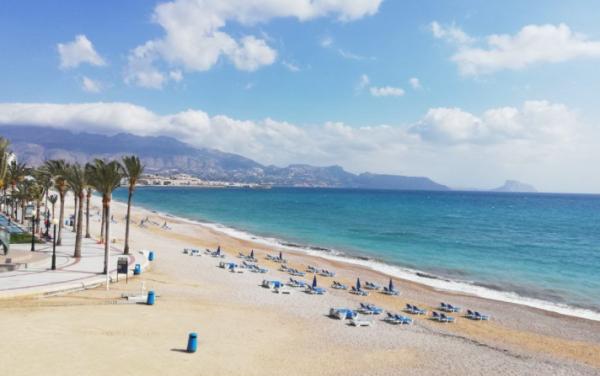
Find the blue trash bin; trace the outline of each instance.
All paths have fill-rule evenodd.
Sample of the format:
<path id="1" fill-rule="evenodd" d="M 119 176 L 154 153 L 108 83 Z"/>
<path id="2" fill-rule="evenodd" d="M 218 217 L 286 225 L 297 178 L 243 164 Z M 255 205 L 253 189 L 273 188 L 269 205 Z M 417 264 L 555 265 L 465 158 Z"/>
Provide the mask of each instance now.
<path id="1" fill-rule="evenodd" d="M 134 275 L 140 275 L 141 273 L 141 265 L 139 264 L 135 264 L 134 271 Z"/>
<path id="2" fill-rule="evenodd" d="M 151 290 L 148 292 L 147 299 L 147 305 L 154 305 L 155 301 L 155 294 L 153 290 Z"/>
<path id="3" fill-rule="evenodd" d="M 187 351 L 188 353 L 192 353 L 196 352 L 197 348 L 197 333 L 192 332 L 192 333 L 189 334 L 187 347 Z"/>
<path id="4" fill-rule="evenodd" d="M 155 255 L 153 251 L 150 251 L 148 256 L 148 260 L 150 261 L 154 261 Z"/>

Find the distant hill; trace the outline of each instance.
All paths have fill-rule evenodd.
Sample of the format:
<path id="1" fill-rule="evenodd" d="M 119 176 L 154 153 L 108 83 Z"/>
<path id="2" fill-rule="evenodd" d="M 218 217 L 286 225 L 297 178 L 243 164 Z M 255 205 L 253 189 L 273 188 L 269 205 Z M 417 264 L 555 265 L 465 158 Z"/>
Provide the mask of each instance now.
<path id="1" fill-rule="evenodd" d="M 507 180 L 503 185 L 499 187 L 491 190 L 494 192 L 511 192 L 518 193 L 516 192 L 527 193 L 533 193 L 538 191 L 531 185 L 527 184 L 514 180 Z"/>
<path id="2" fill-rule="evenodd" d="M 426 177 L 413 177 L 365 173 L 358 175 L 346 171 L 340 166 L 319 167 L 301 164 L 290 165 L 286 167 L 266 166 L 239 155 L 208 148 L 197 148 L 169 137 L 145 137 L 128 134 L 120 134 L 109 136 L 90 133 L 78 133 L 47 127 L 2 125 L 0 129 L 0 135 L 11 140 L 11 147 L 21 161 L 34 166 L 41 165 L 46 159 L 64 159 L 70 162 L 84 163 L 94 158 L 119 158 L 126 154 L 137 154 L 143 161 L 147 172 L 164 174 L 185 173 L 207 180 L 268 184 L 275 186 L 302 187 L 318 187 L 411 190 L 450 190 L 445 186 L 437 183 Z"/>

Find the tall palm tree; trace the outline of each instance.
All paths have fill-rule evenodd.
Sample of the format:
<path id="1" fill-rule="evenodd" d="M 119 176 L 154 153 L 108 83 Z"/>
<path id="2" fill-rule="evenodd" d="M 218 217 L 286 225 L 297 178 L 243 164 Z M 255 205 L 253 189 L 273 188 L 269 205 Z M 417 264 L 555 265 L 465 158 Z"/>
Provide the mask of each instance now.
<path id="1" fill-rule="evenodd" d="M 86 197 L 86 231 L 85 238 L 91 238 L 90 229 L 90 202 L 93 190 L 91 186 L 87 186 Z M 86 175 L 88 174 L 88 170 L 86 167 Z M 89 181 L 89 176 L 87 178 Z"/>
<path id="2" fill-rule="evenodd" d="M 103 211 L 105 219 L 105 232 L 104 230 L 105 237 L 104 248 L 105 246 L 104 274 L 108 274 L 108 259 L 110 243 L 110 206 L 112 197 L 112 193 L 120 184 L 123 174 L 123 167 L 116 161 L 107 162 L 97 159 L 92 164 L 88 164 L 87 167 L 90 180 L 90 185 L 98 192 L 102 195 L 102 199 Z"/>
<path id="3" fill-rule="evenodd" d="M 52 208 L 51 217 L 53 220 L 55 217 L 55 205 L 58 199 L 58 196 L 55 194 L 53 194 L 48 196 L 48 200 L 50 203 Z M 49 227 L 47 227 L 46 237 L 47 236 L 48 236 Z"/>
<path id="4" fill-rule="evenodd" d="M 75 164 L 68 167 L 65 172 L 65 177 L 77 200 L 78 205 L 74 208 L 76 215 L 76 221 L 75 225 L 76 233 L 74 255 L 75 258 L 81 258 L 82 233 L 83 231 L 82 225 L 83 225 L 82 219 L 83 211 L 83 197 L 88 184 L 86 171 L 79 164 Z"/>
<path id="5" fill-rule="evenodd" d="M 68 189 L 68 184 L 65 175 L 68 165 L 64 160 L 50 160 L 45 162 L 45 166 L 44 166 L 54 179 L 54 185 L 58 193 L 60 201 L 59 221 L 58 236 L 57 234 L 56 244 L 61 246 L 62 242 L 62 231 L 64 223 L 64 203 L 65 195 Z"/>
<path id="6" fill-rule="evenodd" d="M 45 194 L 43 186 L 36 181 L 29 189 L 29 198 L 34 202 L 36 206 L 35 221 L 34 233 L 40 232 L 40 225 L 39 227 L 40 219 L 40 206 Z"/>
<path id="7" fill-rule="evenodd" d="M 11 193 L 16 191 L 17 184 L 23 181 L 29 172 L 27 166 L 23 163 L 18 163 L 13 160 L 8 167 L 8 173 L 10 181 L 11 187 Z M 16 206 L 11 208 L 11 216 L 14 210 L 15 218 L 16 220 L 17 207 L 14 203 L 10 206 Z"/>
<path id="8" fill-rule="evenodd" d="M 143 173 L 144 168 L 138 156 L 133 155 L 123 157 L 123 164 L 125 175 L 127 179 L 128 183 L 128 198 L 126 220 L 125 240 L 124 249 L 124 254 L 129 254 L 129 242 L 130 220 L 131 204 L 133 195 L 137 182 Z"/>
<path id="9" fill-rule="evenodd" d="M 3 193 L 2 202 L 1 201 L 2 208 L 6 210 L 6 195 L 8 168 L 9 165 L 8 160 L 9 156 L 9 152 L 8 148 L 10 143 L 6 138 L 0 136 L 0 189 Z"/>

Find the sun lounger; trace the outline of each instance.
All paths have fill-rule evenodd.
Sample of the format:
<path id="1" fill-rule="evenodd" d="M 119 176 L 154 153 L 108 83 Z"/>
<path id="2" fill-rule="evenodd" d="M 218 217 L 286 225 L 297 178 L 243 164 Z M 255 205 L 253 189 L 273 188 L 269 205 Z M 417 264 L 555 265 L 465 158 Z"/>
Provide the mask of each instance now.
<path id="1" fill-rule="evenodd" d="M 467 311 L 466 317 L 467 317 L 473 320 L 489 320 L 490 316 L 486 314 L 481 314 L 480 312 L 468 310 Z"/>
<path id="2" fill-rule="evenodd" d="M 332 288 L 340 290 L 347 290 L 348 288 L 347 286 L 343 284 L 336 281 L 333 281 L 332 286 Z"/>
<path id="3" fill-rule="evenodd" d="M 411 318 L 404 316 L 396 314 L 395 317 L 396 319 L 400 324 L 409 325 L 413 324 L 413 320 Z"/>
<path id="4" fill-rule="evenodd" d="M 371 304 L 364 303 L 360 303 L 360 308 L 357 310 L 361 313 L 371 315 L 377 315 L 382 313 L 383 311 L 384 310 Z"/>
<path id="5" fill-rule="evenodd" d="M 309 265 L 308 267 L 307 265 L 307 272 L 311 273 L 315 273 L 319 272 L 319 269 Z"/>
<path id="6" fill-rule="evenodd" d="M 374 290 L 378 290 L 382 287 L 374 283 L 368 282 L 365 282 L 365 289 Z"/>
<path id="7" fill-rule="evenodd" d="M 357 295 L 362 296 L 368 296 L 368 292 L 361 289 L 358 289 L 354 286 L 352 286 L 350 292 Z"/>
<path id="8" fill-rule="evenodd" d="M 400 294 L 399 290 L 395 289 L 390 290 L 388 287 L 384 286 L 383 289 L 382 293 L 388 295 L 392 295 L 396 296 Z"/>
<path id="9" fill-rule="evenodd" d="M 307 286 L 305 292 L 310 294 L 317 295 L 323 295 L 326 291 L 324 288 L 318 287 L 313 288 L 312 286 Z"/>
<path id="10" fill-rule="evenodd" d="M 364 326 L 371 326 L 373 325 L 373 321 L 362 318 L 358 316 L 356 316 L 350 320 L 350 324 L 353 326 L 357 327 Z"/>
<path id="11" fill-rule="evenodd" d="M 460 312 L 461 307 L 454 306 L 450 304 L 447 304 L 443 302 L 441 302 L 439 310 L 446 312 Z"/>
<path id="12" fill-rule="evenodd" d="M 330 317 L 340 319 L 340 320 L 347 319 L 352 319 L 356 317 L 357 313 L 354 311 L 350 309 L 346 308 L 331 308 L 329 314 Z"/>
<path id="13" fill-rule="evenodd" d="M 455 318 L 450 316 L 448 316 L 444 313 L 441 313 L 440 316 L 443 322 L 444 321 L 448 323 L 452 323 L 455 322 Z"/>
<path id="14" fill-rule="evenodd" d="M 322 269 L 318 274 L 325 277 L 335 277 L 335 272 L 329 271 L 325 269 Z"/>
<path id="15" fill-rule="evenodd" d="M 389 312 L 386 312 L 386 317 L 382 320 L 384 321 L 391 324 L 402 324 L 401 320 L 398 320 L 397 315 L 393 313 Z"/>

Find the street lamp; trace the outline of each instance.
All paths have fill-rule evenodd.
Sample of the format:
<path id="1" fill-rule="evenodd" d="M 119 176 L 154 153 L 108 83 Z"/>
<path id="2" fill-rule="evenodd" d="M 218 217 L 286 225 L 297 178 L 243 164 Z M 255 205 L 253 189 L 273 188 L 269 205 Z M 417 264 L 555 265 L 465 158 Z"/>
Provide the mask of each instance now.
<path id="1" fill-rule="evenodd" d="M 31 234 L 32 238 L 31 245 L 31 252 L 34 252 L 35 250 L 35 217 L 33 214 L 31 217 L 32 229 Z"/>
<path id="2" fill-rule="evenodd" d="M 53 226 L 53 246 L 52 261 L 52 265 L 51 269 L 54 270 L 56 269 L 56 227 L 58 224 L 58 220 L 55 218 L 53 218 L 51 222 Z"/>

